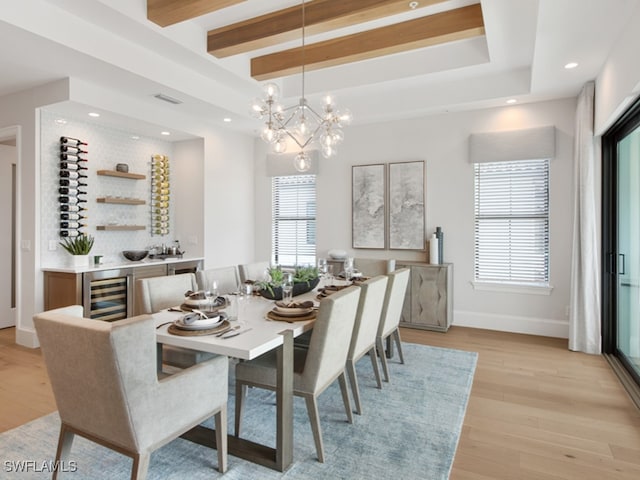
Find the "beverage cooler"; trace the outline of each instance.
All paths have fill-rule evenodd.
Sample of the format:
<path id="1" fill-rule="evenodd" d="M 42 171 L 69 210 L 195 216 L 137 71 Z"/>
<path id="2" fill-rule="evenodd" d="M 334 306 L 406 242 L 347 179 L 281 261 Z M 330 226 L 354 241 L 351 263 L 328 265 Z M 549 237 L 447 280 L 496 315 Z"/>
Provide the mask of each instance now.
<path id="1" fill-rule="evenodd" d="M 133 269 L 127 268 L 83 273 L 83 296 L 85 316 L 94 319 L 106 321 L 113 321 L 123 319 L 132 316 L 133 292 Z"/>

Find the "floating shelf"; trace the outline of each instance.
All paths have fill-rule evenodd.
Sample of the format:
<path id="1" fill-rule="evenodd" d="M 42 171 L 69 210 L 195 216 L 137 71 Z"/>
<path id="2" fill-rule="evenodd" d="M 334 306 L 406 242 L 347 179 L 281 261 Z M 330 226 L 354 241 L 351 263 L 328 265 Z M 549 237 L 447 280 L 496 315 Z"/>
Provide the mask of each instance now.
<path id="1" fill-rule="evenodd" d="M 139 225 L 103 225 L 97 226 L 97 230 L 106 231 L 116 231 L 143 230 L 147 227 Z"/>
<path id="2" fill-rule="evenodd" d="M 141 199 L 129 198 L 104 197 L 103 197 L 102 198 L 98 198 L 95 200 L 99 203 L 123 204 L 134 205 L 143 205 L 147 202 Z"/>
<path id="3" fill-rule="evenodd" d="M 146 179 L 146 176 L 142 174 L 123 172 L 111 170 L 98 170 L 96 174 L 103 176 L 108 176 L 140 180 Z"/>

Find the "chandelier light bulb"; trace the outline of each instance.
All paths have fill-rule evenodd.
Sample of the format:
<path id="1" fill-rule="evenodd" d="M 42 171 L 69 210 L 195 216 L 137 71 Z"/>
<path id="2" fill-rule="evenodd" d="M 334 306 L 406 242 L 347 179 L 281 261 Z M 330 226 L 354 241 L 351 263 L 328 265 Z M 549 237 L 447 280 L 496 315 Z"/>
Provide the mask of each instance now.
<path id="1" fill-rule="evenodd" d="M 276 133 L 276 131 L 272 128 L 270 124 L 266 124 L 264 129 L 263 129 L 261 133 L 261 137 L 265 142 L 270 144 L 275 142 L 277 138 Z"/>
<path id="2" fill-rule="evenodd" d="M 328 159 L 337 153 L 335 146 L 331 145 L 323 145 L 321 149 L 321 153 L 323 157 Z"/>
<path id="3" fill-rule="evenodd" d="M 263 119 L 267 109 L 265 102 L 261 99 L 257 98 L 253 100 L 253 101 L 250 107 L 250 113 L 253 118 Z"/>
<path id="4" fill-rule="evenodd" d="M 276 100 L 279 98 L 280 94 L 280 90 L 277 84 L 273 83 L 269 83 L 264 86 L 264 90 L 269 99 Z"/>
<path id="5" fill-rule="evenodd" d="M 285 137 L 281 136 L 274 142 L 273 147 L 273 151 L 278 154 L 285 153 L 287 149 L 287 142 Z"/>
<path id="6" fill-rule="evenodd" d="M 302 151 L 298 153 L 294 159 L 294 166 L 297 172 L 304 172 L 308 171 L 311 167 L 311 162 L 309 157 L 306 152 Z"/>
<path id="7" fill-rule="evenodd" d="M 343 109 L 342 111 L 338 113 L 338 117 L 340 125 L 350 125 L 353 119 L 351 111 L 348 109 Z"/>

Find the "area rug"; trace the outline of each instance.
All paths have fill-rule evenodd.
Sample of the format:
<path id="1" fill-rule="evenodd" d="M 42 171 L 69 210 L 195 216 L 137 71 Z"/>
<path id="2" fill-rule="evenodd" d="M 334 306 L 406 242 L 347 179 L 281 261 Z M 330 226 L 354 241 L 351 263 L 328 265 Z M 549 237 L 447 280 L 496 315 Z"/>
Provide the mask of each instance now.
<path id="1" fill-rule="evenodd" d="M 404 343 L 405 365 L 398 364 L 397 356 L 390 361 L 390 383 L 384 383 L 382 390 L 377 389 L 369 358 L 363 358 L 357 365 L 363 411 L 363 415 L 354 415 L 354 424 L 347 423 L 337 381 L 319 397 L 319 410 L 325 448 L 326 463 L 318 463 L 304 400 L 297 398 L 294 402 L 294 463 L 286 472 L 277 472 L 231 456 L 227 473 L 221 476 L 215 469 L 217 464 L 216 451 L 179 438 L 151 454 L 148 480 L 187 479 L 192 480 L 218 478 L 245 480 L 284 479 L 308 480 L 329 479 L 417 479 L 440 480 L 449 477 L 468 401 L 477 359 L 476 353 Z M 0 479 L 36 479 L 51 478 L 50 463 L 54 459 L 59 429 L 59 416 L 53 413 L 0 435 Z M 131 459 L 76 436 L 66 468 L 71 471 L 62 478 L 81 479 L 126 479 L 130 477 Z M 275 395 L 260 389 L 250 389 L 243 417 L 243 437 L 270 445 L 275 445 Z M 233 431 L 234 399 L 231 395 L 229 403 L 229 432 Z"/>

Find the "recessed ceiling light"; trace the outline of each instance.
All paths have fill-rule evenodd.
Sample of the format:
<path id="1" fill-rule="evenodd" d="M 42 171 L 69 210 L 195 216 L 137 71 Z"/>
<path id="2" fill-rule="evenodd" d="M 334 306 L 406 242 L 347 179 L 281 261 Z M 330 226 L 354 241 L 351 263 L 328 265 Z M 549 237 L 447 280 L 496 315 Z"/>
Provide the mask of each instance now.
<path id="1" fill-rule="evenodd" d="M 100 117 L 100 114 L 95 112 L 91 112 L 87 114 L 90 116 L 93 117 Z"/>
<path id="2" fill-rule="evenodd" d="M 572 69 L 577 67 L 578 65 L 579 64 L 575 62 L 571 62 L 566 64 L 565 64 L 564 68 L 567 69 Z"/>
<path id="3" fill-rule="evenodd" d="M 229 123 L 233 120 L 232 119 L 228 117 L 224 117 L 226 118 L 223 118 L 223 122 L 228 123 Z"/>
<path id="4" fill-rule="evenodd" d="M 409 6 L 412 10 L 418 7 L 419 6 L 419 2 L 415 1 L 411 1 L 409 4 Z"/>
<path id="5" fill-rule="evenodd" d="M 62 118 L 59 118 L 54 121 L 54 122 L 59 125 L 63 125 L 67 124 L 67 122 L 66 120 Z"/>
<path id="6" fill-rule="evenodd" d="M 162 130 L 161 135 L 168 136 L 172 134 L 168 131 L 163 131 Z"/>
<path id="7" fill-rule="evenodd" d="M 517 100 L 513 98 L 506 100 L 507 105 L 508 104 L 513 104 L 517 103 Z"/>
<path id="8" fill-rule="evenodd" d="M 136 135 L 132 135 L 134 136 L 131 136 L 131 139 L 135 140 L 139 140 L 140 138 L 140 137 Z"/>

